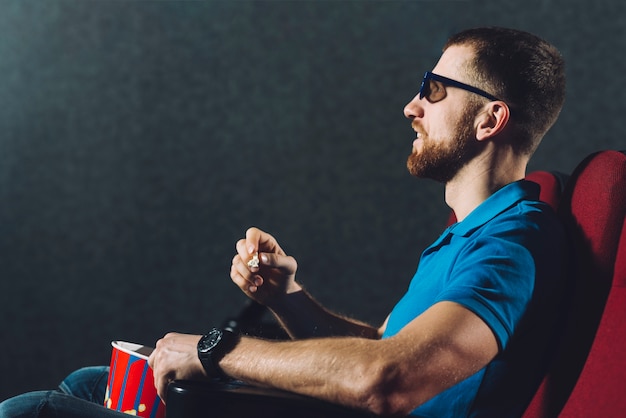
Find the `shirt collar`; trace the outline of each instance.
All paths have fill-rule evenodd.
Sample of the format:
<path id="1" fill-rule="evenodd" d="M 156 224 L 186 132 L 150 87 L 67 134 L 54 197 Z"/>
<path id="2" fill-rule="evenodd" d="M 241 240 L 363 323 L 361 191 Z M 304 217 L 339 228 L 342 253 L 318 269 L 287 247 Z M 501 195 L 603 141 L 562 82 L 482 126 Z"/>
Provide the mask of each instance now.
<path id="1" fill-rule="evenodd" d="M 540 188 L 538 184 L 528 181 L 520 180 L 507 185 L 497 191 L 476 208 L 462 221 L 451 226 L 449 233 L 461 236 L 468 236 L 475 230 L 506 210 L 523 200 L 538 200 Z"/>

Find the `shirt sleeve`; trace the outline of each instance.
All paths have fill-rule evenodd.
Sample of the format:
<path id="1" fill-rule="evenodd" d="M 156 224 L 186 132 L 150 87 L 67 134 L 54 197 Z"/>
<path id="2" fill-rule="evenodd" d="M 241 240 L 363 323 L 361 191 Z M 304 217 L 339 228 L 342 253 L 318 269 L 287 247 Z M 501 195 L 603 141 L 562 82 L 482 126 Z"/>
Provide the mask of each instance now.
<path id="1" fill-rule="evenodd" d="M 532 252 L 528 247 L 528 231 L 524 232 L 519 228 L 502 228 L 499 233 L 485 234 L 475 239 L 459 253 L 454 263 L 449 284 L 437 297 L 437 301 L 452 301 L 460 304 L 475 313 L 492 329 L 501 350 L 505 348 L 517 325 L 521 320 L 532 297 L 535 280 L 535 264 Z"/>

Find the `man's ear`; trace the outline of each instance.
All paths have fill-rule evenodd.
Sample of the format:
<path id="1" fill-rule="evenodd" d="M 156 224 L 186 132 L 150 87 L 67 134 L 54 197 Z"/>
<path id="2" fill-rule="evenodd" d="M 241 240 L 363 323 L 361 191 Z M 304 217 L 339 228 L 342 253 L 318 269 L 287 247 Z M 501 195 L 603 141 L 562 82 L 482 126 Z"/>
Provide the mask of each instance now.
<path id="1" fill-rule="evenodd" d="M 477 116 L 476 135 L 477 140 L 481 141 L 490 138 L 492 138 L 503 131 L 509 122 L 510 114 L 510 110 L 507 104 L 501 101 L 493 101 L 488 104 L 486 108 Z"/>

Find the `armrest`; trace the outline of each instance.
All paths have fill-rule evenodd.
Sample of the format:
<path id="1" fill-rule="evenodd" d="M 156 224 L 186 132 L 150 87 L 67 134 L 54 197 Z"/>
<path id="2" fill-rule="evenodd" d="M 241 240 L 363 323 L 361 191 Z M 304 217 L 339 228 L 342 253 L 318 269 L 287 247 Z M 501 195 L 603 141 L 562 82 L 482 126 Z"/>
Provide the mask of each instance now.
<path id="1" fill-rule="evenodd" d="M 363 418 L 371 415 L 308 397 L 278 390 L 251 386 L 239 382 L 207 381 L 181 381 L 171 382 L 168 387 L 166 414 L 167 418 L 194 418 L 199 417 L 224 418 L 254 417 L 265 416 L 275 418 L 290 418 L 294 417 L 305 418 Z"/>

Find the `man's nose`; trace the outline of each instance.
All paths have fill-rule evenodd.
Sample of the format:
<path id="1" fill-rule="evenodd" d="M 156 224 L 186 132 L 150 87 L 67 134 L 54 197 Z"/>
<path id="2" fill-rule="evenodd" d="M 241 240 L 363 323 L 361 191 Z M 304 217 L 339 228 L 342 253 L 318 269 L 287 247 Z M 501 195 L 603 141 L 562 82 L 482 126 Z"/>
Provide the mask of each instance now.
<path id="1" fill-rule="evenodd" d="M 404 113 L 405 117 L 411 120 L 418 118 L 423 118 L 424 110 L 421 104 L 421 100 L 417 94 L 409 103 L 405 105 L 404 109 Z"/>

